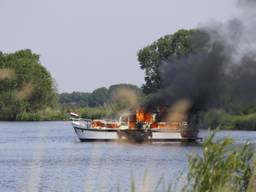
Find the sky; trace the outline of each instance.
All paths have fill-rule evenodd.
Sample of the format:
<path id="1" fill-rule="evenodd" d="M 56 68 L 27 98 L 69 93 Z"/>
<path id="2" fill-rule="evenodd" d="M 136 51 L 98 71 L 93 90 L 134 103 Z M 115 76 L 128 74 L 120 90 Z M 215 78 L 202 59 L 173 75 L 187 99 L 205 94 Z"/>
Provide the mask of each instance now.
<path id="1" fill-rule="evenodd" d="M 42 65 L 48 69 L 56 81 L 59 92 L 70 92 L 75 91 L 90 92 L 99 87 L 122 83 L 128 83 L 140 86 L 144 83 L 144 72 L 140 68 L 137 59 L 138 50 L 150 44 L 162 36 L 173 33 L 181 28 L 190 29 L 211 21 L 217 21 L 224 22 L 234 17 L 237 13 L 236 0 L 118 0 L 21 0 L 0 0 L 0 51 L 5 53 L 14 52 L 21 49 L 30 49 L 35 53 L 39 54 Z"/>

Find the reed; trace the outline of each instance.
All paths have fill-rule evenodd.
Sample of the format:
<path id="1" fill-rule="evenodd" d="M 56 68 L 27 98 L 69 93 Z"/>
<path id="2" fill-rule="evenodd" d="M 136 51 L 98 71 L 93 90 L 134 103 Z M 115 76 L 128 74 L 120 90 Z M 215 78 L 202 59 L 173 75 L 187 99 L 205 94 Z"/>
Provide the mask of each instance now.
<path id="1" fill-rule="evenodd" d="M 195 154 L 189 155 L 188 159 L 189 165 L 189 170 L 187 178 L 187 183 L 183 190 L 187 192 L 206 192 L 204 191 L 213 192 L 250 192 L 256 190 L 255 185 L 255 164 L 253 161 L 254 150 L 252 146 L 248 142 L 242 145 L 242 146 L 235 144 L 232 138 L 225 138 L 217 140 L 214 138 L 215 134 L 213 133 L 207 138 L 206 138 L 202 145 L 203 151 L 203 155 Z"/>

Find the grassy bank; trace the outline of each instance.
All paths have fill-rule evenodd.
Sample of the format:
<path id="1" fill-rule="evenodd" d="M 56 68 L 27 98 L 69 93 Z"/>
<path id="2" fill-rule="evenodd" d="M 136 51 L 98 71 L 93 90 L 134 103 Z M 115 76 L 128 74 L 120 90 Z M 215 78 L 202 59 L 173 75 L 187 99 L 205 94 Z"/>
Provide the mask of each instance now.
<path id="1" fill-rule="evenodd" d="M 16 120 L 21 121 L 51 121 L 64 120 L 68 120 L 69 118 L 69 114 L 68 116 L 67 110 L 63 109 L 59 109 L 45 108 L 47 109 L 37 111 L 35 112 L 25 112 L 21 113 L 16 116 Z"/>
<path id="2" fill-rule="evenodd" d="M 20 113 L 16 116 L 16 120 L 21 121 L 48 121 L 65 120 L 69 120 L 69 113 L 73 111 L 74 112 L 78 113 L 82 118 L 94 119 L 103 118 L 116 118 L 119 116 L 120 110 L 121 112 L 124 108 L 122 105 L 118 104 L 113 104 L 111 105 L 102 106 L 96 107 L 64 107 L 52 108 L 48 108 L 34 112 L 26 112 Z"/>
<path id="3" fill-rule="evenodd" d="M 222 128 L 220 129 L 229 130 L 256 130 L 256 112 L 254 112 L 246 114 L 229 114 L 222 110 L 217 109 L 215 110 L 211 110 L 207 112 L 201 114 L 200 120 L 201 118 L 200 127 L 203 128 L 216 127 L 220 126 Z"/>

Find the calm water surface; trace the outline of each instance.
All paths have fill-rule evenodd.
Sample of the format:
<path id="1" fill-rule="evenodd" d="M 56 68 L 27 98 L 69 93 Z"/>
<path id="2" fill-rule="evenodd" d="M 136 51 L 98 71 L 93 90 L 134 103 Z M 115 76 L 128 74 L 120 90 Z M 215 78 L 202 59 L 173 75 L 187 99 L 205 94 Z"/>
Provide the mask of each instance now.
<path id="1" fill-rule="evenodd" d="M 181 176 L 179 183 L 182 183 L 182 173 L 185 175 L 187 164 L 187 154 L 194 152 L 201 153 L 200 145 L 194 144 L 187 145 L 178 143 L 126 144 L 122 144 L 115 142 L 95 142 L 83 143 L 79 142 L 71 126 L 70 122 L 0 122 L 0 191 L 8 192 L 33 191 L 58 191 L 62 192 L 99 191 L 117 191 L 118 187 L 123 191 L 128 191 L 131 181 L 132 176 L 135 180 L 137 188 L 139 192 L 142 186 L 146 189 L 156 185 L 160 178 L 166 183 L 176 183 L 177 177 Z M 240 131 L 224 131 L 218 133 L 217 137 L 229 136 L 233 137 L 237 143 L 242 143 L 248 140 L 256 144 L 256 132 Z M 206 130 L 199 133 L 204 138 L 207 134 Z M 146 182 L 142 183 L 146 174 Z"/>

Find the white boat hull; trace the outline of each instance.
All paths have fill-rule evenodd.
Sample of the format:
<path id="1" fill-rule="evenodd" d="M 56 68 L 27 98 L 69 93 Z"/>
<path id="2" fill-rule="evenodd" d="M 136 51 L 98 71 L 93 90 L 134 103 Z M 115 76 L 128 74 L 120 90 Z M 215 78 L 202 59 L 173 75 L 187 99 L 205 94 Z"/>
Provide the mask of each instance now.
<path id="1" fill-rule="evenodd" d="M 116 140 L 118 139 L 117 134 L 116 132 L 110 131 L 103 131 L 105 130 L 100 131 L 90 130 L 82 129 L 74 127 L 76 133 L 78 137 L 81 141 L 90 140 Z"/>
<path id="2" fill-rule="evenodd" d="M 74 130 L 80 141 L 84 141 L 89 140 L 93 141 L 94 140 L 118 140 L 117 131 L 113 129 L 99 129 L 91 128 L 90 126 L 86 126 L 77 122 L 72 122 Z"/>

